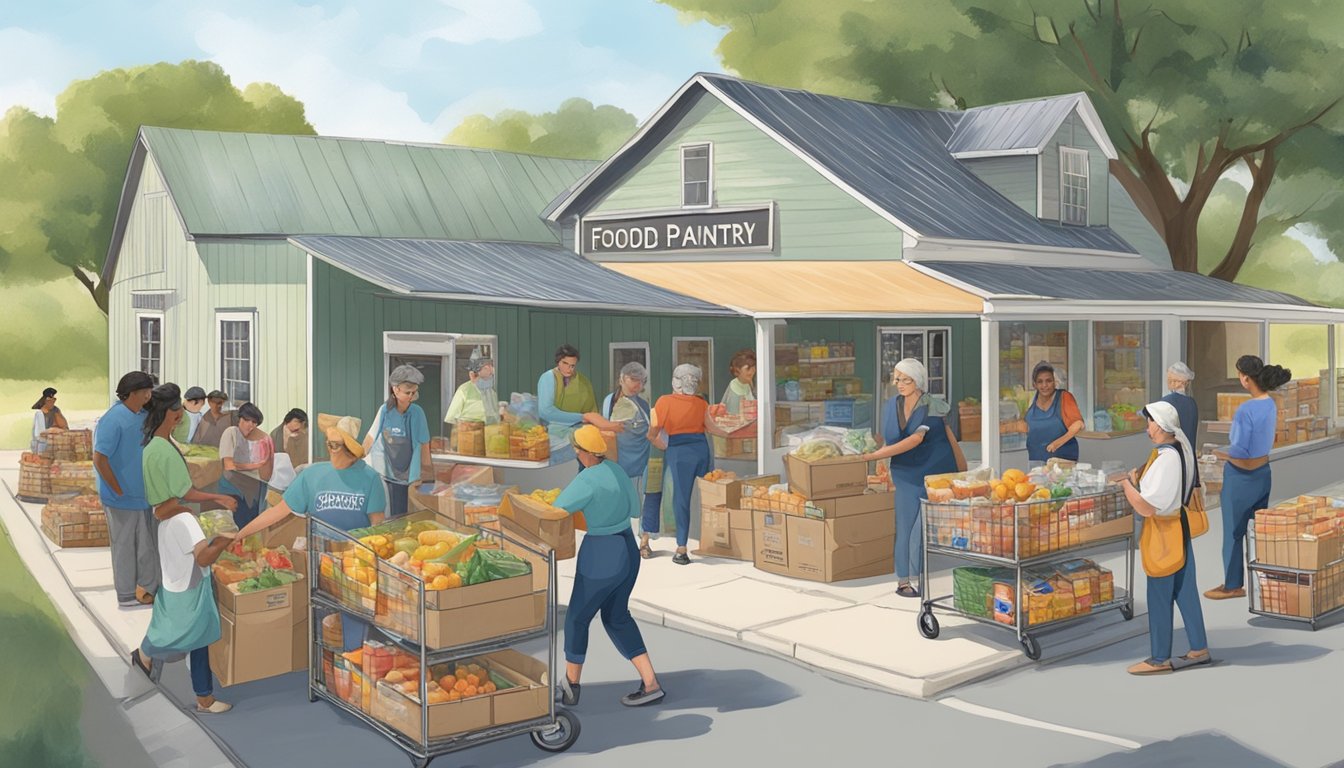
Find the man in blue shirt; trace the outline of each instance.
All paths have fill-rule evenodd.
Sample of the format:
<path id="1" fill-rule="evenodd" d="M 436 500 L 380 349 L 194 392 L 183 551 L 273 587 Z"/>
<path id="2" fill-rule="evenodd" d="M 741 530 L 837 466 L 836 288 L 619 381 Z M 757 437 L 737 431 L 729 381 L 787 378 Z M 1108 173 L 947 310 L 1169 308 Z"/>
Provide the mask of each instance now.
<path id="1" fill-rule="evenodd" d="M 145 495 L 142 462 L 143 445 L 146 441 L 143 430 L 146 414 L 143 410 L 150 399 L 155 380 L 147 374 L 137 371 L 122 376 L 116 390 L 118 400 L 99 421 L 95 429 L 93 462 L 98 476 L 98 487 L 109 531 L 114 586 L 120 607 L 130 607 L 151 604 L 160 584 L 160 567 L 157 549 L 157 522 Z"/>
<path id="2" fill-rule="evenodd" d="M 561 702 L 573 707 L 579 701 L 581 671 L 586 658 L 589 625 L 600 612 L 604 628 L 620 653 L 634 664 L 642 679 L 638 690 L 621 698 L 622 704 L 633 707 L 653 703 L 665 697 L 656 677 L 641 634 L 627 604 L 639 573 L 640 559 L 629 520 L 640 513 L 640 500 L 632 480 L 618 464 L 606 459 L 607 445 L 598 427 L 586 424 L 573 433 L 570 440 L 584 468 L 557 499 L 554 506 L 571 513 L 583 511 L 588 529 L 578 553 L 574 586 L 566 614 L 564 646 L 567 668 L 560 686 Z"/>

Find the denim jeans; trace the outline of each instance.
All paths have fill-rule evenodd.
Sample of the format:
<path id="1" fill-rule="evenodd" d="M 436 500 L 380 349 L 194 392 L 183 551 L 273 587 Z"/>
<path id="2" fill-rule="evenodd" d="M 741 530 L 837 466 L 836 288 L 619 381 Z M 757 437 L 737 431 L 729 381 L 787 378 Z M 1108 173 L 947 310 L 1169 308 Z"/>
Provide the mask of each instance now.
<path id="1" fill-rule="evenodd" d="M 1157 578 L 1149 577 L 1147 581 L 1147 592 L 1152 660 L 1156 663 L 1164 662 L 1171 658 L 1174 630 L 1174 608 L 1179 606 L 1184 623 L 1190 650 L 1195 651 L 1206 649 L 1208 645 L 1200 601 L 1201 597 L 1196 584 L 1196 565 L 1191 541 L 1187 538 L 1185 544 L 1185 565 L 1173 575 Z"/>

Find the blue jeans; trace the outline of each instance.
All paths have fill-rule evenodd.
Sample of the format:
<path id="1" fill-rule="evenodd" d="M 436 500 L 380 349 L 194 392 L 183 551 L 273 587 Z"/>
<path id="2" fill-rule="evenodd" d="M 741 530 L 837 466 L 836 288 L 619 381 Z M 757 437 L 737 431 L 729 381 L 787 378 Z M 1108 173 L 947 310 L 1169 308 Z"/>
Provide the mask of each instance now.
<path id="1" fill-rule="evenodd" d="M 618 534 L 585 536 L 578 552 L 575 581 L 565 619 L 564 649 L 566 661 L 580 665 L 585 662 L 591 621 L 600 613 L 603 626 L 617 649 L 627 661 L 646 653 L 642 635 L 629 610 L 628 602 L 639 572 L 640 560 L 633 532 L 627 529 Z"/>
<path id="2" fill-rule="evenodd" d="M 194 693 L 199 697 L 206 697 L 213 694 L 213 678 L 209 663 L 208 646 L 192 650 L 189 656 L 188 664 Z"/>
<path id="3" fill-rule="evenodd" d="M 926 494 L 923 484 L 911 484 L 897 481 L 895 489 L 896 536 L 895 543 L 895 576 L 901 581 L 914 579 L 917 583 L 922 579 L 923 559 L 923 527 L 920 501 Z"/>
<path id="4" fill-rule="evenodd" d="M 1207 649 L 1208 645 L 1199 592 L 1196 585 L 1196 566 L 1191 541 L 1187 538 L 1185 544 L 1185 565 L 1177 572 L 1168 576 L 1158 578 L 1148 577 L 1147 588 L 1151 649 L 1151 658 L 1154 663 L 1161 663 L 1171 659 L 1174 628 L 1174 607 L 1179 607 L 1184 623 L 1190 650 L 1197 651 Z"/>
<path id="5" fill-rule="evenodd" d="M 405 516 L 409 511 L 409 485 L 384 480 L 387 493 L 387 519 L 394 519 Z"/>
<path id="6" fill-rule="evenodd" d="M 1268 464 L 1251 471 L 1242 470 L 1230 463 L 1225 464 L 1220 502 L 1223 524 L 1223 555 L 1225 574 L 1223 585 L 1228 590 L 1244 588 L 1244 541 L 1249 523 L 1257 509 L 1267 509 L 1271 488 L 1271 472 Z"/>
<path id="7" fill-rule="evenodd" d="M 676 533 L 677 547 L 685 547 L 689 536 L 691 501 L 696 479 L 713 470 L 714 464 L 707 437 L 704 433 L 670 435 L 668 447 L 665 453 L 665 463 L 672 481 L 674 514 L 677 528 Z M 651 510 L 647 495 L 643 509 L 643 532 L 658 533 L 661 526 L 660 516 L 655 510 Z M 661 494 L 657 499 L 661 504 Z"/>

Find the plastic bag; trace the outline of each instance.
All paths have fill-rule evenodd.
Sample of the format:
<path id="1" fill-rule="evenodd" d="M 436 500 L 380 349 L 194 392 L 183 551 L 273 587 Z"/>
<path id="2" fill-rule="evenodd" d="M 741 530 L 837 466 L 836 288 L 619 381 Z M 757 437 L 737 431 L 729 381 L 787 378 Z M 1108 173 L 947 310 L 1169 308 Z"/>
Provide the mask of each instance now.
<path id="1" fill-rule="evenodd" d="M 456 499 L 473 505 L 484 506 L 495 506 L 502 502 L 506 491 L 506 485 L 482 485 L 466 483 L 458 483 L 452 487 L 452 494 Z"/>
<path id="2" fill-rule="evenodd" d="M 207 542 L 220 533 L 227 532 L 235 532 L 239 530 L 233 518 L 232 513 L 227 510 L 205 510 L 198 515 L 198 521 Z"/>
<path id="3" fill-rule="evenodd" d="M 536 395 L 529 393 L 515 393 L 511 394 L 509 404 L 507 408 L 509 414 L 515 422 L 527 428 L 540 423 L 538 403 Z"/>

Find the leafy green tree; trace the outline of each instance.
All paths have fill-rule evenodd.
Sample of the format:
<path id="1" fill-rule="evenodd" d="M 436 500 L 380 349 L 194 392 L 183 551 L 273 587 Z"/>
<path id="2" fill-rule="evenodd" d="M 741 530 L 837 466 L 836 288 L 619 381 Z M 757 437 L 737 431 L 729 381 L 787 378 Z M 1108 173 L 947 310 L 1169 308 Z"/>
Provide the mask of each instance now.
<path id="1" fill-rule="evenodd" d="M 39 281 L 74 275 L 106 314 L 108 287 L 100 278 L 134 139 L 142 124 L 179 128 L 295 134 L 314 134 L 301 103 L 269 84 L 253 84 L 240 91 L 218 65 L 208 62 L 187 61 L 105 71 L 92 78 L 73 82 L 58 98 L 56 118 L 41 117 L 22 107 L 11 108 L 0 122 L 0 216 L 0 270 L 8 283 Z"/>
<path id="2" fill-rule="evenodd" d="M 611 105 L 596 106 L 583 98 L 572 98 L 563 102 L 556 111 L 537 114 L 516 110 L 505 110 L 492 117 L 481 114 L 469 115 L 445 137 L 444 143 L 573 159 L 605 159 L 624 143 L 635 131 L 636 121 L 634 115 Z"/>
<path id="3" fill-rule="evenodd" d="M 1160 0 L 1148 3 L 1122 3 L 1118 0 L 931 0 L 916 3 L 834 0 L 823 5 L 809 0 L 660 0 L 686 14 L 728 29 L 717 50 L 725 65 L 747 78 L 845 96 L 917 105 L 961 108 L 1083 90 L 1091 97 L 1121 156 L 1111 169 L 1167 244 L 1176 269 L 1197 272 L 1201 254 L 1200 220 L 1219 180 L 1236 175 L 1244 182 L 1231 237 L 1211 265 L 1210 275 L 1235 280 L 1255 243 L 1299 225 L 1326 239 L 1334 253 L 1344 255 L 1344 116 L 1339 104 L 1344 92 L 1344 15 L 1331 0 L 1221 0 Z"/>

